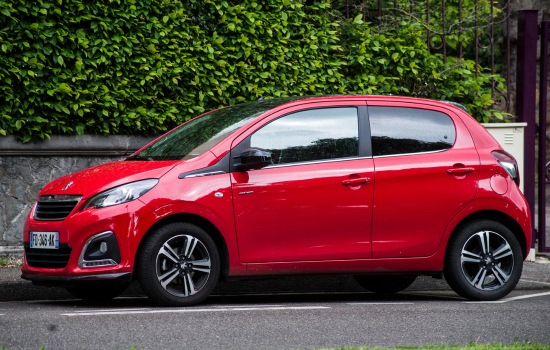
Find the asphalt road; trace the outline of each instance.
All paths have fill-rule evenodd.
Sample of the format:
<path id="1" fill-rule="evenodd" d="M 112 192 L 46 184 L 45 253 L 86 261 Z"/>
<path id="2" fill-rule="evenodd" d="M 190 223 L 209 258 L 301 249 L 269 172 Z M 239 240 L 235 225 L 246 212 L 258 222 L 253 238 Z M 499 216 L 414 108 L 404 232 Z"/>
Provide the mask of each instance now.
<path id="1" fill-rule="evenodd" d="M 200 306 L 185 308 L 158 308 L 142 297 L 122 297 L 105 304 L 90 304 L 75 300 L 41 301 L 13 301 L 0 303 L 0 347 L 38 350 L 44 343 L 48 349 L 127 349 L 131 346 L 141 349 L 287 349 L 353 346 L 385 346 L 439 344 L 466 344 L 471 341 L 481 343 L 532 340 L 546 344 L 550 343 L 550 289 L 517 290 L 498 302 L 483 303 L 467 302 L 450 291 L 428 292 L 407 292 L 385 297 L 369 293 L 327 293 L 228 295 L 213 296 Z"/>

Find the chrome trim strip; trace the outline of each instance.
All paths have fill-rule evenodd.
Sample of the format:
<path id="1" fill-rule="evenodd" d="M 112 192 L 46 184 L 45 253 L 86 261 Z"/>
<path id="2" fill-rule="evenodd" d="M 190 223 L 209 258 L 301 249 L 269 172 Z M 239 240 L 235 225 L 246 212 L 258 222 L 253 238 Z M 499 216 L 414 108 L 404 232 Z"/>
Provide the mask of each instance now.
<path id="1" fill-rule="evenodd" d="M 184 178 L 189 178 L 198 177 L 214 175 L 226 173 L 227 172 L 221 171 L 213 171 L 215 172 L 210 172 L 194 174 L 185 176 Z"/>
<path id="2" fill-rule="evenodd" d="M 38 200 L 40 202 L 58 202 L 75 201 L 79 202 L 82 198 L 84 196 L 80 195 L 65 195 L 59 194 L 61 195 L 45 195 L 41 196 Z M 55 198 L 58 197 L 60 198 Z"/>
<path id="3" fill-rule="evenodd" d="M 343 158 L 324 160 L 317 161 L 301 162 L 282 164 L 274 164 L 263 168 L 261 169 L 266 169 L 284 167 L 303 165 L 316 164 L 335 162 L 349 161 L 354 160 L 368 159 L 372 159 L 373 157 L 368 156 L 370 157 L 357 157 Z"/>
<path id="4" fill-rule="evenodd" d="M 106 260 L 85 261 L 83 262 L 82 267 L 83 268 L 96 268 L 100 267 L 115 266 L 119 264 L 114 261 L 115 260 L 109 259 L 104 259 Z"/>
<path id="5" fill-rule="evenodd" d="M 78 265 L 79 268 L 91 268 L 98 267 L 115 266 L 119 264 L 114 261 L 115 260 L 110 259 L 98 260 L 88 261 L 84 260 L 84 256 L 87 249 L 92 240 L 98 237 L 103 236 L 110 234 L 114 234 L 114 232 L 112 231 L 106 231 L 99 233 L 92 236 L 88 239 L 83 248 L 81 252 L 81 254 L 79 258 Z M 109 265 L 105 265 L 87 266 L 88 263 L 99 263 L 104 262 L 110 262 L 110 264 Z"/>
<path id="6" fill-rule="evenodd" d="M 450 150 L 452 147 L 451 148 L 442 150 L 434 151 L 421 152 L 411 153 L 403 153 L 391 155 L 377 156 L 372 157 L 374 158 L 384 158 L 389 157 L 406 156 L 411 155 L 430 154 L 444 152 Z"/>

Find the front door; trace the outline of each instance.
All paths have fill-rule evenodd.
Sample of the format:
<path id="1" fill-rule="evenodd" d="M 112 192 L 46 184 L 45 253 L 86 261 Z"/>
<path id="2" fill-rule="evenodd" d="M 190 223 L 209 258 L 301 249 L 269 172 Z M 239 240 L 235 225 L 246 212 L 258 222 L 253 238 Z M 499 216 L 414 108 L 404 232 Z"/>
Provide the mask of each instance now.
<path id="1" fill-rule="evenodd" d="M 276 262 L 313 260 L 369 258 L 371 250 L 370 230 L 371 226 L 374 177 L 373 161 L 370 155 L 370 144 L 358 134 L 367 122 L 365 106 L 341 106 L 335 107 L 315 105 L 315 108 L 303 109 L 282 116 L 261 127 L 232 150 L 232 159 L 241 148 L 252 147 L 265 149 L 272 153 L 272 165 L 262 169 L 244 172 L 234 171 L 231 176 L 236 226 L 240 257 L 243 262 Z M 363 114 L 365 119 L 359 118 Z"/>

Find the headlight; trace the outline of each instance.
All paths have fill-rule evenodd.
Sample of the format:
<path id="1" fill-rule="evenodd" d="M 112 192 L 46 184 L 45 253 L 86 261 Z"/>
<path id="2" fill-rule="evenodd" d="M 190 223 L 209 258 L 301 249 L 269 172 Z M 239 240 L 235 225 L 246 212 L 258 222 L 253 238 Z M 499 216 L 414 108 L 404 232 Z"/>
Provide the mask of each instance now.
<path id="1" fill-rule="evenodd" d="M 89 199 L 82 210 L 92 207 L 97 209 L 115 205 L 129 202 L 134 200 L 145 194 L 157 184 L 159 180 L 157 179 L 148 179 L 127 184 L 105 191 Z"/>

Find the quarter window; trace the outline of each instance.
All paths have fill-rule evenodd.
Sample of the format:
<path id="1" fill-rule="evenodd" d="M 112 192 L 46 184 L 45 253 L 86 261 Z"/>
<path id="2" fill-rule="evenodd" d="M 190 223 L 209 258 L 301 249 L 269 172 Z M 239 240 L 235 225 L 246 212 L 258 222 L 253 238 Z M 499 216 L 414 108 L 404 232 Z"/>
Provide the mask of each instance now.
<path id="1" fill-rule="evenodd" d="M 371 129 L 371 137 L 373 156 L 381 156 L 427 152 L 436 151 L 440 151 L 449 149 L 454 145 L 456 133 L 453 121 L 449 116 L 443 113 L 429 110 L 411 108 L 389 107 L 368 107 L 369 118 Z"/>
<path id="2" fill-rule="evenodd" d="M 359 150 L 358 125 L 358 118 L 357 107 L 343 107 L 341 108 L 327 108 L 306 110 L 294 113 L 275 120 L 262 128 L 252 135 L 250 141 L 250 147 L 266 149 L 272 154 L 272 160 L 274 164 L 280 164 L 351 157 L 357 157 Z"/>

